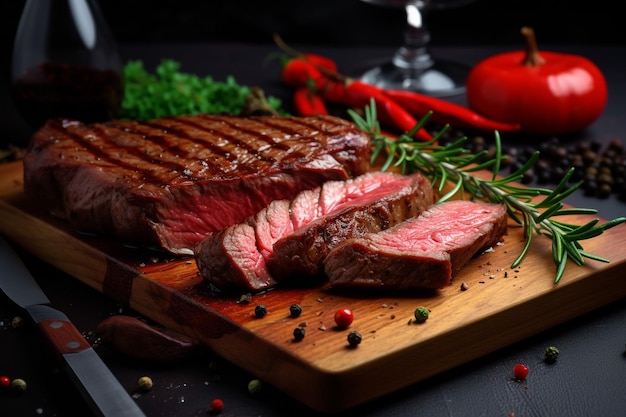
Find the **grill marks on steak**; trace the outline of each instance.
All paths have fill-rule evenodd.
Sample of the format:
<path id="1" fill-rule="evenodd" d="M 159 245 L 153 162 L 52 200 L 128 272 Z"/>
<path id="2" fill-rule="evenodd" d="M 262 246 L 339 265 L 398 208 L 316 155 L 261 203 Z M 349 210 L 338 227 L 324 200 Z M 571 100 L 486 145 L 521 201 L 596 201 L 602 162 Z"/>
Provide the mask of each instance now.
<path id="1" fill-rule="evenodd" d="M 333 288 L 385 289 L 402 290 L 435 289 L 442 288 L 450 283 L 453 276 L 474 256 L 497 243 L 506 232 L 507 222 L 506 208 L 502 205 L 479 203 L 459 200 L 437 204 L 417 217 L 377 234 L 368 234 L 362 237 L 345 241 L 328 254 L 324 262 L 324 270 Z"/>
<path id="2" fill-rule="evenodd" d="M 322 258 L 329 249 L 344 239 L 385 229 L 420 213 L 434 202 L 434 194 L 430 182 L 420 174 L 409 176 L 379 172 L 373 172 L 345 181 L 330 181 L 315 189 L 303 191 L 292 200 L 276 200 L 243 223 L 231 226 L 220 232 L 208 237 L 196 247 L 196 261 L 202 276 L 216 287 L 223 290 L 244 289 L 255 291 L 269 288 L 281 281 L 300 279 L 298 272 L 305 269 L 306 275 L 319 275 Z M 282 241 L 288 242 L 286 248 L 291 249 L 303 243 L 298 256 L 288 261 L 276 257 L 276 251 Z M 290 253 L 284 252 L 283 256 L 291 257 Z"/>
<path id="3" fill-rule="evenodd" d="M 147 122 L 123 121 L 89 124 L 63 119 L 51 120 L 34 135 L 24 162 L 25 192 L 45 202 L 52 214 L 68 220 L 77 230 L 116 236 L 125 240 L 155 244 L 173 253 L 192 254 L 194 246 L 207 235 L 243 221 L 276 199 L 291 199 L 301 191 L 314 188 L 329 180 L 343 180 L 366 172 L 369 166 L 370 145 L 368 136 L 343 119 L 330 116 L 309 117 L 305 118 L 268 116 L 248 117 L 195 115 L 162 118 Z"/>

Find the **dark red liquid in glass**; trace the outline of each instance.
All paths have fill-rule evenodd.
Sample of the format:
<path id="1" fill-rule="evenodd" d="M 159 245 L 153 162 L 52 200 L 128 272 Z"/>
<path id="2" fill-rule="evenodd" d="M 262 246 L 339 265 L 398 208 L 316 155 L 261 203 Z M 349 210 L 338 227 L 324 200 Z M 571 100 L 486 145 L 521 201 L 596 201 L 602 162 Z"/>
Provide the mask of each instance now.
<path id="1" fill-rule="evenodd" d="M 37 128 L 43 125 L 47 119 L 58 117 L 76 119 L 86 123 L 105 121 L 115 118 L 123 96 L 123 82 L 120 74 L 112 70 L 101 70 L 90 67 L 53 63 L 47 62 L 27 70 L 12 83 L 12 93 L 14 102 L 19 112 L 31 127 Z"/>

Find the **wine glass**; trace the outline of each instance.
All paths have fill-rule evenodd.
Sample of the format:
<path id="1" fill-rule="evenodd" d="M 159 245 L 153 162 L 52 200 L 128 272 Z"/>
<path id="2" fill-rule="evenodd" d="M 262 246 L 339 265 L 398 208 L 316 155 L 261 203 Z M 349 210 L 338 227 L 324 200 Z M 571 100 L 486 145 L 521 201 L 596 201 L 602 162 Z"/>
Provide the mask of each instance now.
<path id="1" fill-rule="evenodd" d="M 435 58 L 429 53 L 430 34 L 424 23 L 424 15 L 429 10 L 460 6 L 470 3 L 474 0 L 360 0 L 374 5 L 388 7 L 404 7 L 406 11 L 407 21 L 403 45 L 396 51 L 391 60 L 368 70 L 361 77 L 361 81 L 388 89 L 400 89 L 409 90 L 432 96 L 440 97 L 451 96 L 461 94 L 465 91 L 465 79 L 470 68 L 460 63 Z"/>
<path id="2" fill-rule="evenodd" d="M 48 118 L 59 117 L 73 118 L 86 122 L 104 121 L 115 117 L 123 96 L 122 61 L 114 39 L 96 0 L 27 0 L 17 30 L 12 57 L 11 90 L 15 106 L 26 122 L 34 129 L 39 128 Z"/>

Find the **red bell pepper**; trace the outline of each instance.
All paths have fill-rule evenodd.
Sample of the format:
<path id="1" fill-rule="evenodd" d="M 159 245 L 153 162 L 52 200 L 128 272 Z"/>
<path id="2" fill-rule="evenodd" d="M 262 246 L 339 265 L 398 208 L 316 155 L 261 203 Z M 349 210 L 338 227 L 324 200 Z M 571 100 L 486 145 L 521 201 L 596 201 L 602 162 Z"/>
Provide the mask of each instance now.
<path id="1" fill-rule="evenodd" d="M 551 52 L 539 52 L 533 30 L 529 28 L 523 28 L 522 33 L 526 38 L 527 47 L 525 51 L 515 51 L 498 54 L 485 59 L 474 66 L 468 75 L 466 85 L 466 92 L 469 106 L 477 112 L 492 119 L 507 123 L 517 123 L 521 125 L 521 130 L 526 133 L 546 136 L 576 132 L 586 127 L 598 118 L 603 111 L 607 100 L 607 87 L 605 79 L 599 68 L 587 58 L 574 54 Z"/>

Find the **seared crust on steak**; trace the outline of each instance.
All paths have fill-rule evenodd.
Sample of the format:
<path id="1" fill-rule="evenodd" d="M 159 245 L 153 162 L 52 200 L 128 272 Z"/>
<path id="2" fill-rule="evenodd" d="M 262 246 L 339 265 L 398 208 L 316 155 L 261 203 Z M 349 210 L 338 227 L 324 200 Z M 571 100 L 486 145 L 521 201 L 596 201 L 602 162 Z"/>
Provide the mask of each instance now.
<path id="1" fill-rule="evenodd" d="M 369 168 L 370 148 L 369 137 L 346 120 L 331 116 L 305 117 L 193 115 L 162 118 L 150 121 L 114 121 L 87 125 L 77 121 L 61 119 L 51 120 L 35 134 L 24 159 L 25 193 L 37 198 L 53 215 L 68 220 L 73 227 L 81 231 L 113 236 L 129 241 L 154 245 L 176 254 L 192 254 L 194 246 L 208 235 L 245 220 L 275 199 L 291 199 L 301 191 L 314 188 L 329 180 L 340 180 L 363 174 Z"/>
<path id="2" fill-rule="evenodd" d="M 347 240 L 330 252 L 324 261 L 324 270 L 333 288 L 381 289 L 400 290 L 438 289 L 450 284 L 453 276 L 474 256 L 497 243 L 507 231 L 507 211 L 504 205 L 480 203 L 459 200 L 440 203 L 435 205 L 421 215 L 380 233 L 366 235 L 360 238 Z"/>

